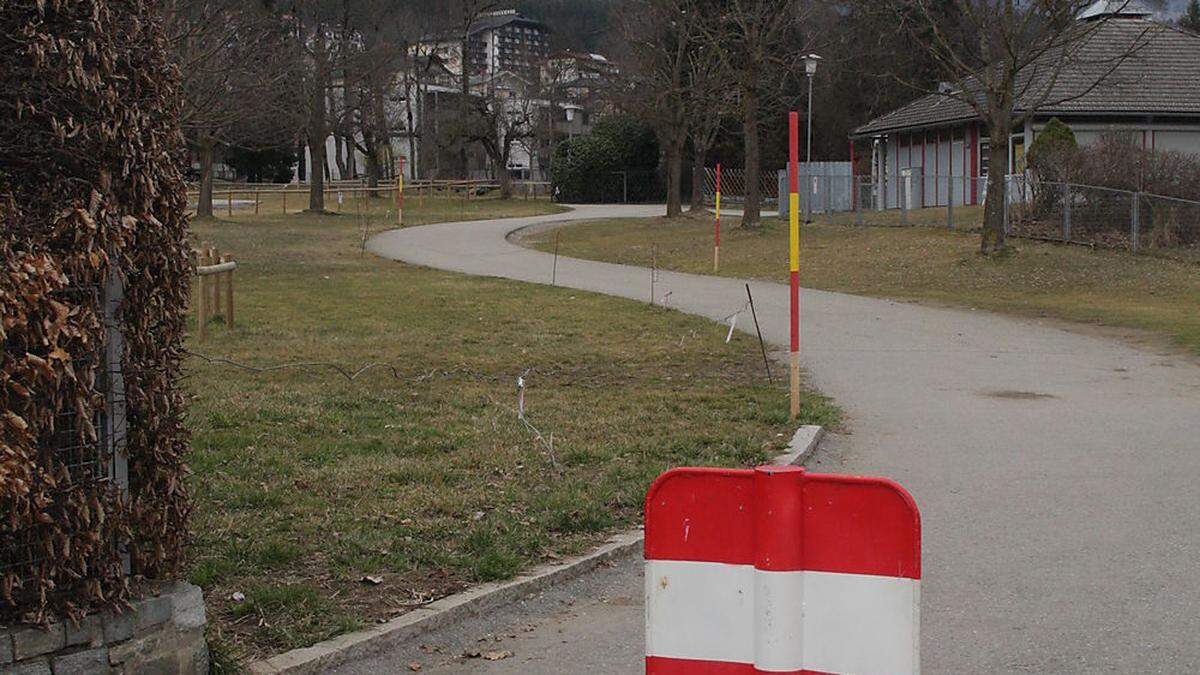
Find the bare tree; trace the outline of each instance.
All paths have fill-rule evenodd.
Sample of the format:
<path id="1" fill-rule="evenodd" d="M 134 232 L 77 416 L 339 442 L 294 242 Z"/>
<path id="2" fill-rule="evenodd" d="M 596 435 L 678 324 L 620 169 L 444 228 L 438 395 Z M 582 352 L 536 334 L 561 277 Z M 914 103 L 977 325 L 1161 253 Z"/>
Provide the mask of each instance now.
<path id="1" fill-rule="evenodd" d="M 688 135 L 688 89 L 692 50 L 699 48 L 698 19 L 693 0 L 631 0 L 623 13 L 623 30 L 632 58 L 632 66 L 630 70 L 629 105 L 655 129 L 665 153 L 667 176 L 667 217 L 676 217 L 682 214 L 681 192 L 683 155 Z"/>
<path id="2" fill-rule="evenodd" d="M 725 74 L 737 92 L 737 112 L 742 120 L 746 190 L 742 227 L 757 227 L 761 219 L 761 122 L 765 113 L 778 115 L 789 91 L 784 83 L 795 70 L 801 55 L 812 50 L 812 45 L 805 46 L 801 26 L 808 9 L 808 2 L 793 0 L 714 0 L 704 14 L 705 44 L 715 50 L 721 61 Z"/>
<path id="3" fill-rule="evenodd" d="M 402 18 L 406 15 L 401 6 L 386 0 L 344 0 L 338 30 L 338 61 L 341 65 L 340 96 L 334 95 L 333 125 L 337 136 L 345 141 L 351 159 L 355 149 L 365 157 L 368 186 L 376 187 L 384 176 L 391 153 L 391 139 L 394 120 L 388 104 L 393 97 L 404 61 L 407 39 Z"/>
<path id="4" fill-rule="evenodd" d="M 181 89 L 182 94 L 181 125 L 198 157 L 200 166 L 200 185 L 197 214 L 201 218 L 213 216 L 214 156 L 217 148 L 236 144 L 262 147 L 277 145 L 288 140 L 295 120 L 288 112 L 295 109 L 291 84 L 294 74 L 290 59 L 282 58 L 283 32 L 279 23 L 259 6 L 237 0 L 165 0 L 163 10 L 173 55 L 182 76 Z"/>
<path id="5" fill-rule="evenodd" d="M 690 211 L 699 212 L 706 208 L 703 191 L 707 154 L 715 143 L 722 128 L 723 117 L 727 114 L 733 103 L 732 91 L 723 79 L 720 59 L 717 50 L 703 44 L 689 52 L 688 75 L 689 87 L 686 100 L 689 137 L 693 147 L 693 167 Z"/>
<path id="6" fill-rule="evenodd" d="M 459 82 L 460 88 L 458 125 L 462 128 L 455 130 L 457 152 L 461 177 L 469 178 L 468 146 L 471 127 L 475 117 L 471 93 L 471 75 L 486 75 L 486 73 L 472 73 L 471 55 L 473 30 L 480 18 L 499 7 L 499 0 L 447 0 L 446 6 L 449 20 L 455 24 L 455 34 L 459 41 Z"/>
<path id="7" fill-rule="evenodd" d="M 487 82 L 487 93 L 471 96 L 471 115 L 463 138 L 467 142 L 478 142 L 496 169 L 502 199 L 510 199 L 513 193 L 511 178 L 508 168 L 514 147 L 534 139 L 539 118 L 538 110 L 539 102 L 535 95 L 535 83 L 528 82 L 513 74 L 505 73 Z"/>
<path id="8" fill-rule="evenodd" d="M 896 77 L 902 83 L 918 91 L 935 94 L 964 103 L 987 125 L 990 147 L 987 189 L 981 248 L 983 254 L 998 252 L 1005 247 L 1004 214 L 1009 157 L 1009 140 L 1013 129 L 1044 106 L 1059 105 L 1083 96 L 1105 83 L 1121 64 L 1144 44 L 1145 32 L 1127 37 L 1126 44 L 1108 45 L 1099 59 L 1086 55 L 1083 48 L 1098 37 L 1113 15 L 1104 15 L 1087 22 L 1076 20 L 1083 10 L 1094 4 L 1094 0 L 1058 0 L 1032 3 L 1007 0 L 859 0 L 876 13 L 880 23 L 907 32 L 912 47 L 926 51 L 945 86 L 931 91 L 926 83 Z M 1113 1 L 1110 9 L 1119 11 L 1129 2 Z M 1058 86 L 1068 72 L 1071 76 L 1069 86 Z"/>

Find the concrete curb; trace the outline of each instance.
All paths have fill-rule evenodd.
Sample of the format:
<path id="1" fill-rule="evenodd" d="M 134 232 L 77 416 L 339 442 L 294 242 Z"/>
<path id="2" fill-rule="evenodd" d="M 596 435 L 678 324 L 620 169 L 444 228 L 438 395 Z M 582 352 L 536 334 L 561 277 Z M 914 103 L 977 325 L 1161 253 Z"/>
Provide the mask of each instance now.
<path id="1" fill-rule="evenodd" d="M 789 444 L 788 452 L 776 459 L 776 464 L 789 465 L 804 465 L 818 446 L 824 434 L 824 428 L 818 425 L 805 425 L 798 428 Z"/>
<path id="2" fill-rule="evenodd" d="M 306 648 L 292 650 L 249 665 L 249 672 L 259 675 L 308 675 L 325 672 L 345 663 L 365 659 L 457 621 L 512 602 L 582 576 L 608 562 L 641 551 L 644 533 L 638 529 L 616 535 L 595 551 L 562 563 L 542 565 L 509 581 L 484 584 L 444 598 L 377 626 L 343 635 Z M 801 465 L 812 455 L 823 435 L 823 427 L 807 424 L 796 431 L 787 451 L 774 460 L 776 465 Z"/>

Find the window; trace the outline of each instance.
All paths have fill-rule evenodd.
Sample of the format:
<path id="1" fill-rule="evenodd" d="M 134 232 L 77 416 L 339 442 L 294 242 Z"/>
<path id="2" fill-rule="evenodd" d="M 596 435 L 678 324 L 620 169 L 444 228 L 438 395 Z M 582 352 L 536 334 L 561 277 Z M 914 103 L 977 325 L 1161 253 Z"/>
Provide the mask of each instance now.
<path id="1" fill-rule="evenodd" d="M 979 156 L 979 163 L 980 161 L 979 174 L 982 177 L 987 177 L 988 173 L 990 157 L 990 139 L 983 139 L 980 141 Z"/>

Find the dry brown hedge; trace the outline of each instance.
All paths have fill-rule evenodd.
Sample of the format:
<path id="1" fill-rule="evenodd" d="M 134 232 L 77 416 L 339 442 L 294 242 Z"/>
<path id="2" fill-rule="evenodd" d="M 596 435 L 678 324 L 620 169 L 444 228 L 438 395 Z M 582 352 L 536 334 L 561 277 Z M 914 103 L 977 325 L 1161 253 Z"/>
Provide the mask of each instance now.
<path id="1" fill-rule="evenodd" d="M 178 125 L 178 74 L 170 64 L 162 29 L 150 0 L 0 0 L 0 338 L 5 345 L 0 371 L 0 621 L 43 621 L 53 615 L 76 616 L 94 606 L 119 604 L 129 592 L 119 551 L 130 551 L 134 574 L 161 579 L 178 572 L 190 505 L 182 483 L 188 438 L 184 425 L 185 400 L 178 387 L 189 277 L 185 186 L 181 174 L 184 144 Z M 101 350 L 104 334 L 100 309 L 83 289 L 102 288 L 111 269 L 123 277 L 126 289 L 118 320 L 126 339 L 122 362 L 126 388 L 129 495 L 123 495 L 107 481 L 75 481 L 63 454 L 48 451 L 68 433 L 84 444 L 95 443 L 94 413 L 104 406 Z"/>

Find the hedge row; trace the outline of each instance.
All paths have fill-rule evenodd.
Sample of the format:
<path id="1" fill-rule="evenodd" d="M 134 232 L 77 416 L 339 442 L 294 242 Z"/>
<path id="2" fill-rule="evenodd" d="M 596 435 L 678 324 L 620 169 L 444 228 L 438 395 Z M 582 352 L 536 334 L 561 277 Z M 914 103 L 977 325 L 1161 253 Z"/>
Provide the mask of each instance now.
<path id="1" fill-rule="evenodd" d="M 0 423 L 0 622 L 47 620 L 52 615 L 75 618 L 92 607 L 121 604 L 130 588 L 121 557 L 129 553 L 135 576 L 165 577 L 178 570 L 190 504 L 182 483 L 188 438 L 184 425 L 185 400 L 178 387 L 189 278 L 183 139 L 178 124 L 178 72 L 170 65 L 163 30 L 152 0 L 5 0 L 0 16 L 0 256 Z M 93 290 L 102 289 L 111 272 L 123 277 L 125 288 L 118 322 L 126 341 L 122 361 L 127 411 L 126 445 L 130 487 L 126 494 L 111 481 L 93 479 L 72 467 L 81 455 L 53 450 L 63 446 L 93 446 L 102 441 L 93 421 L 103 408 L 103 318 Z"/>

